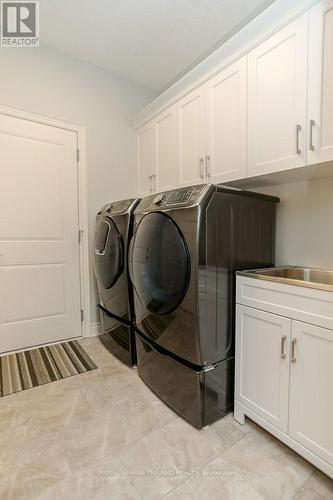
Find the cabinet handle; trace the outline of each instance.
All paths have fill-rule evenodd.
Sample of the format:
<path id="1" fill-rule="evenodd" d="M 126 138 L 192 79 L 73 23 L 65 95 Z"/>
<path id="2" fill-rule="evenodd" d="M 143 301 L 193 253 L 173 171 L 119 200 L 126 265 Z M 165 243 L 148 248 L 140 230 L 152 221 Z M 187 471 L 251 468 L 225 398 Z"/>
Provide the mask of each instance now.
<path id="1" fill-rule="evenodd" d="M 202 157 L 200 157 L 199 162 L 200 174 L 200 178 L 204 179 L 204 158 Z"/>
<path id="2" fill-rule="evenodd" d="M 156 174 L 153 174 L 153 191 L 156 192 Z"/>
<path id="3" fill-rule="evenodd" d="M 296 363 L 295 351 L 296 347 L 296 339 L 294 338 L 292 339 L 291 348 L 291 361 L 292 363 Z"/>
<path id="4" fill-rule="evenodd" d="M 281 359 L 285 359 L 286 358 L 285 349 L 285 343 L 287 339 L 286 335 L 283 335 L 281 338 Z"/>
<path id="5" fill-rule="evenodd" d="M 206 168 L 206 175 L 209 179 L 210 177 L 210 156 L 208 155 L 207 154 L 205 158 Z"/>
<path id="6" fill-rule="evenodd" d="M 309 147 L 310 151 L 315 151 L 315 147 L 313 143 L 313 129 L 316 123 L 315 122 L 313 119 L 310 119 L 309 124 L 309 132 L 310 136 L 309 137 Z"/>
<path id="7" fill-rule="evenodd" d="M 302 153 L 300 145 L 300 133 L 302 129 L 302 126 L 299 124 L 297 124 L 296 127 L 296 154 L 301 155 Z"/>
<path id="8" fill-rule="evenodd" d="M 150 190 L 149 190 L 151 194 L 153 190 L 152 187 L 152 175 L 149 175 L 149 178 Z"/>

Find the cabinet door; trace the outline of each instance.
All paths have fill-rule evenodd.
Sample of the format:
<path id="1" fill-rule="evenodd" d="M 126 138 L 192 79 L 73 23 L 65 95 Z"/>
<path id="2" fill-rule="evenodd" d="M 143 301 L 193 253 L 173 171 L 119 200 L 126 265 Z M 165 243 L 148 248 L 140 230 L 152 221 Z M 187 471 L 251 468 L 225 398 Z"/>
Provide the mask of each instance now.
<path id="1" fill-rule="evenodd" d="M 288 426 L 289 372 L 290 372 L 289 351 L 291 320 L 283 317 L 237 305 L 236 331 L 236 400 L 240 402 L 286 433 Z"/>
<path id="2" fill-rule="evenodd" d="M 161 191 L 179 186 L 180 181 L 180 177 L 178 159 L 178 128 L 177 111 L 176 107 L 170 107 L 167 111 L 161 114 L 156 121 L 156 130 L 157 158 L 156 181 L 157 191 Z"/>
<path id="3" fill-rule="evenodd" d="M 333 331 L 298 322 L 292 322 L 292 339 L 295 343 L 294 348 L 294 357 L 291 363 L 290 408 L 289 434 L 296 440 L 310 450 L 315 453 L 331 465 L 333 465 L 333 433 L 332 429 L 333 417 L 333 401 L 332 392 L 333 370 Z"/>
<path id="4" fill-rule="evenodd" d="M 324 161 L 329 161 L 333 159 L 333 49 L 333 0 L 324 0 L 316 5 L 310 12 L 309 56 L 309 78 L 308 111 L 309 124 L 308 157 L 308 163 L 311 164 Z"/>
<path id="5" fill-rule="evenodd" d="M 154 123 L 151 122 L 137 132 L 137 147 L 138 169 L 138 188 L 139 196 L 143 197 L 152 193 L 156 172 L 156 132 Z"/>
<path id="6" fill-rule="evenodd" d="M 307 97 L 307 56 L 308 14 L 305 14 L 249 53 L 248 58 L 248 111 L 249 115 L 248 130 L 249 151 L 248 166 L 248 175 L 252 176 L 304 166 L 306 162 L 306 119 Z"/>
<path id="7" fill-rule="evenodd" d="M 206 85 L 207 95 L 207 149 L 209 165 L 209 182 L 219 183 L 247 177 L 247 57 L 245 56 L 210 80 Z"/>
<path id="8" fill-rule="evenodd" d="M 204 167 L 205 145 L 205 87 L 203 86 L 182 99 L 178 105 L 179 129 L 179 151 L 180 181 L 181 185 L 190 185 L 204 183 Z"/>

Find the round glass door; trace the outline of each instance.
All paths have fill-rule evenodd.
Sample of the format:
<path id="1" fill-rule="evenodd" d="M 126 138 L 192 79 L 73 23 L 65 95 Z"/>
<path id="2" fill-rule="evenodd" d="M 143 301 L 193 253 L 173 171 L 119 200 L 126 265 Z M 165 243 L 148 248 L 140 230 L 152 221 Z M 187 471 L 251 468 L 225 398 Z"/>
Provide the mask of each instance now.
<path id="1" fill-rule="evenodd" d="M 131 279 L 141 302 L 150 313 L 162 315 L 172 312 L 181 302 L 186 292 L 188 284 L 190 271 L 189 257 L 186 243 L 179 229 L 173 220 L 165 214 L 160 212 L 155 212 L 147 215 L 140 221 L 131 246 Z"/>
<path id="2" fill-rule="evenodd" d="M 98 221 L 95 234 L 95 269 L 97 279 L 104 289 L 109 289 L 114 285 L 123 271 L 124 265 L 124 251 L 122 238 L 115 224 L 111 219 L 106 217 L 107 218 L 102 218 Z"/>

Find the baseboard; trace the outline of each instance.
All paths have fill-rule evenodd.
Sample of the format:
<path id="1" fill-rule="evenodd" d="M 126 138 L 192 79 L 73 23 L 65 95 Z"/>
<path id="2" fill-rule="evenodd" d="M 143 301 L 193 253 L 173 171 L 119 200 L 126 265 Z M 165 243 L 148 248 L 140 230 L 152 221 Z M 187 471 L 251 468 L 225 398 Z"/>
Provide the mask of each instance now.
<path id="1" fill-rule="evenodd" d="M 92 323 L 90 329 L 90 336 L 93 337 L 97 336 L 101 334 L 101 327 L 100 323 Z"/>

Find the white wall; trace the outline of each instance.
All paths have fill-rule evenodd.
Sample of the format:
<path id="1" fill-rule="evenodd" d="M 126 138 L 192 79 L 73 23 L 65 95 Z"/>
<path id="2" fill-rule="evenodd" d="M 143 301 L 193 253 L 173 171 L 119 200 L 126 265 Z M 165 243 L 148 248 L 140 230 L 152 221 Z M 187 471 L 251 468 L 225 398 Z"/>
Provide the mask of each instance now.
<path id="1" fill-rule="evenodd" d="M 107 202 L 132 196 L 136 191 L 134 140 L 133 132 L 127 124 L 128 119 L 154 97 L 151 90 L 127 80 L 49 48 L 28 49 L 0 48 L 1 81 L 0 86 L 0 103 L 8 106 L 12 106 L 82 125 L 87 126 L 88 144 L 88 183 L 89 237 L 91 249 L 96 214 L 99 208 Z M 95 282 L 91 266 L 90 270 L 92 323 L 97 322 Z"/>
<path id="2" fill-rule="evenodd" d="M 276 265 L 297 265 L 333 269 L 333 177 L 315 180 L 292 183 L 254 190 L 281 197 L 281 201 L 277 209 L 276 254 Z"/>

